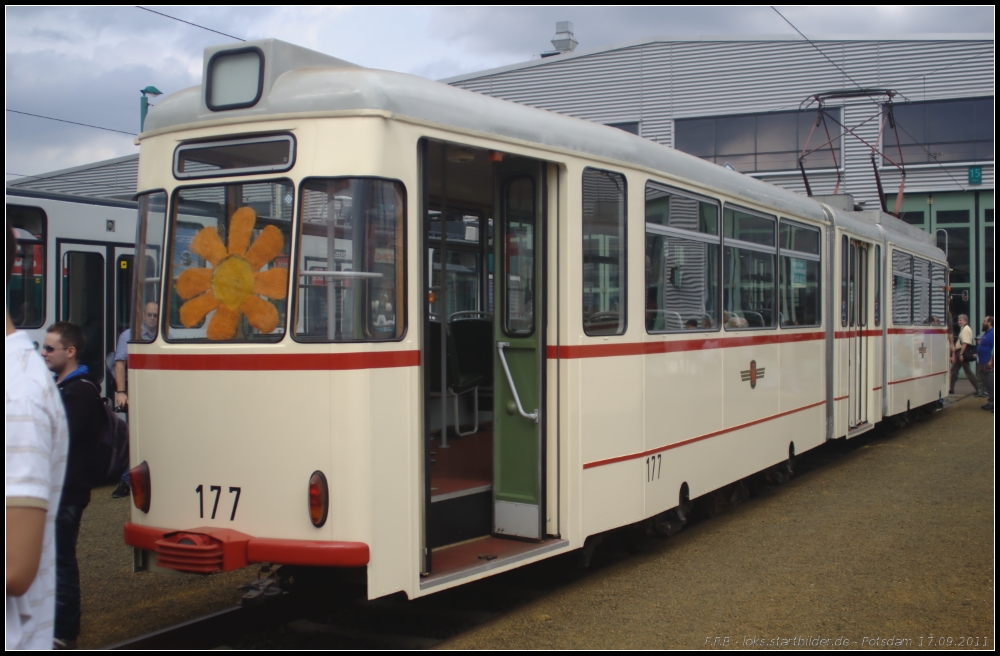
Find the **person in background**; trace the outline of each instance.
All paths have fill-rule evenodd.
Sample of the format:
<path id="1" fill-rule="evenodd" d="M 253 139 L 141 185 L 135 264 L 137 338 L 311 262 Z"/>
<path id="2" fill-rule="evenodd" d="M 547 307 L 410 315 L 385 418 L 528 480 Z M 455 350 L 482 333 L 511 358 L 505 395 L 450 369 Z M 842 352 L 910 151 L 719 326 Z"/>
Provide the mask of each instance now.
<path id="1" fill-rule="evenodd" d="M 115 402 L 117 411 L 128 413 L 128 372 L 127 367 L 128 349 L 128 343 L 131 339 L 131 328 L 122 331 L 118 340 L 114 358 L 114 380 L 116 387 Z M 140 328 L 141 340 L 145 342 L 152 342 L 156 336 L 159 315 L 157 302 L 148 302 L 144 305 L 142 322 Z M 129 496 L 130 490 L 129 473 L 127 469 L 123 473 L 116 488 L 112 493 L 112 498 L 123 498 Z"/>
<path id="2" fill-rule="evenodd" d="M 56 518 L 56 606 L 54 642 L 57 648 L 74 648 L 80 630 L 80 584 L 76 545 L 83 513 L 90 500 L 91 490 L 97 474 L 107 465 L 100 462 L 102 451 L 101 435 L 107 428 L 107 421 L 98 387 L 90 378 L 88 368 L 77 361 L 84 351 L 86 342 L 82 329 L 75 324 L 66 321 L 53 324 L 46 334 L 42 351 L 48 369 L 55 374 L 69 426 L 69 449 L 64 484 Z"/>
<path id="3" fill-rule="evenodd" d="M 969 366 L 969 362 L 964 356 L 967 349 L 975 349 L 974 339 L 972 331 L 968 324 L 968 316 L 964 314 L 958 315 L 959 334 L 954 345 L 954 352 L 951 358 L 952 365 L 950 377 L 949 394 L 953 394 L 959 370 L 963 369 L 968 379 L 974 387 L 977 395 L 979 391 L 978 383 Z"/>
<path id="4" fill-rule="evenodd" d="M 989 353 L 987 352 L 985 360 L 981 358 L 977 347 L 977 361 L 976 370 L 978 385 L 978 390 L 977 397 L 984 398 L 988 397 L 986 378 L 986 364 L 989 358 Z M 976 339 L 976 344 L 979 345 L 985 337 L 986 333 L 993 328 L 993 317 L 988 315 L 984 319 L 981 325 L 981 332 Z"/>
<path id="5" fill-rule="evenodd" d="M 55 524 L 66 465 L 69 438 L 66 417 L 56 389 L 32 343 L 24 333 L 17 333 L 5 304 L 6 335 L 5 340 L 5 468 L 6 624 L 5 637 L 6 649 L 50 649 L 53 645 L 53 623 L 55 612 L 56 567 Z M 16 244 L 15 233 L 7 223 L 7 282 L 10 282 Z"/>
<path id="6" fill-rule="evenodd" d="M 127 345 L 131 339 L 131 328 L 126 328 L 119 337 L 115 353 L 114 374 L 116 388 L 115 405 L 126 413 L 128 406 L 127 383 Z M 157 302 L 147 302 L 144 307 L 142 323 L 140 329 L 141 341 L 152 342 L 156 336 L 159 315 Z"/>
<path id="7" fill-rule="evenodd" d="M 977 363 L 980 369 L 984 374 L 986 388 L 988 400 L 986 404 L 981 407 L 985 410 L 993 412 L 994 390 L 994 380 L 993 361 L 994 341 L 993 318 L 988 316 L 987 320 L 989 327 L 978 344 L 977 351 Z"/>

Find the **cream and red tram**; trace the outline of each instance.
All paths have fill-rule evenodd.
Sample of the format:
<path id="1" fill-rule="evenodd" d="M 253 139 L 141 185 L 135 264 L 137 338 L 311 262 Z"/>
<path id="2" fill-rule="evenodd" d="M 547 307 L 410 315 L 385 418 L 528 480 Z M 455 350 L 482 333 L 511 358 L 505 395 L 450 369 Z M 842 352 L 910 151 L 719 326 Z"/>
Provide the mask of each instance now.
<path id="1" fill-rule="evenodd" d="M 135 308 L 152 299 L 162 304 L 156 339 L 129 344 L 134 510 L 124 533 L 139 566 L 208 573 L 263 562 L 290 566 L 364 568 L 370 598 L 401 591 L 416 597 L 582 547 L 589 536 L 644 520 L 663 533 L 681 526 L 689 501 L 761 471 L 780 479 L 793 456 L 831 440 L 861 434 L 883 419 L 939 400 L 946 387 L 945 258 L 919 234 L 886 214 L 846 212 L 620 131 L 401 74 L 364 69 L 276 40 L 206 49 L 203 84 L 165 98 L 151 111 L 140 139 L 138 253 L 154 265 L 137 271 Z"/>

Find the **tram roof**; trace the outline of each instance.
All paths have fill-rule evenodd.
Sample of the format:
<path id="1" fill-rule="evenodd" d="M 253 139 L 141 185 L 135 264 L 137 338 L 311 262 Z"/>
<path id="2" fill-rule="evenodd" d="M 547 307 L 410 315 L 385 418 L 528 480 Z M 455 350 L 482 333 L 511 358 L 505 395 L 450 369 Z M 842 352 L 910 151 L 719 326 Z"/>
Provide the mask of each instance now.
<path id="1" fill-rule="evenodd" d="M 162 99 L 149 113 L 140 139 L 162 131 L 172 131 L 219 119 L 255 121 L 278 115 L 321 115 L 325 113 L 373 110 L 488 135 L 507 138 L 640 166 L 699 182 L 704 186 L 800 216 L 825 221 L 821 208 L 805 197 L 614 128 L 453 87 L 449 85 L 408 74 L 365 68 L 272 38 L 205 48 L 205 75 L 209 59 L 219 51 L 256 47 L 264 53 L 265 67 L 262 98 L 253 107 L 212 112 L 205 103 L 204 85 L 188 88 Z"/>
<path id="2" fill-rule="evenodd" d="M 786 213 L 826 223 L 830 221 L 820 205 L 809 198 L 612 127 L 492 97 L 409 74 L 367 68 L 276 39 L 267 39 L 212 46 L 205 49 L 203 79 L 208 80 L 209 63 L 214 54 L 230 50 L 257 48 L 264 54 L 261 99 L 251 107 L 213 112 L 206 103 L 204 83 L 167 96 L 150 109 L 141 139 L 163 133 L 220 123 L 240 123 L 296 116 L 335 116 L 354 112 L 373 111 L 491 136 L 500 137 L 643 167 L 693 182 L 706 190 L 716 191 Z M 832 212 L 834 223 L 854 224 L 848 212 Z"/>

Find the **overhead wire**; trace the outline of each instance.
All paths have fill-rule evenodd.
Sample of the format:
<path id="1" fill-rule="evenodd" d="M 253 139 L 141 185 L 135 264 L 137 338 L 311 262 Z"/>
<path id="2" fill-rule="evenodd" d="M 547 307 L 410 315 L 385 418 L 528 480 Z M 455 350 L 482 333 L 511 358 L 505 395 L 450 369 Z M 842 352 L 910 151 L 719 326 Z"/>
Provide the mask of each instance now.
<path id="1" fill-rule="evenodd" d="M 243 42 L 245 42 L 245 39 L 232 35 L 185 20 L 142 6 L 136 6 L 136 8 L 173 20 L 183 23 L 217 34 Z"/>
<path id="2" fill-rule="evenodd" d="M 137 136 L 137 133 L 129 132 L 100 126 L 62 119 L 26 112 L 5 108 L 6 112 L 49 120 L 97 129 L 133 136 Z"/>

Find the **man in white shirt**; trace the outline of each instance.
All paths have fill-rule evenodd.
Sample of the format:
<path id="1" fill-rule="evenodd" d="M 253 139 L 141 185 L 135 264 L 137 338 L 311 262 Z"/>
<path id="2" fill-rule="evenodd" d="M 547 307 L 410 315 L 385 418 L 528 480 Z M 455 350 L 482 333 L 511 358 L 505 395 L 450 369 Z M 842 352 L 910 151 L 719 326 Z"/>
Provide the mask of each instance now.
<path id="1" fill-rule="evenodd" d="M 61 496 L 68 449 L 68 427 L 59 394 L 43 361 L 26 335 L 17 333 L 5 307 L 6 328 L 5 347 L 5 487 L 6 519 L 6 649 L 50 649 L 53 645 L 55 605 L 55 518 Z M 14 237 L 8 223 L 7 280 L 9 284 L 14 251 Z"/>
<path id="2" fill-rule="evenodd" d="M 968 323 L 968 315 L 960 314 L 957 319 L 960 330 L 955 343 L 955 348 L 952 358 L 949 390 L 949 394 L 953 394 L 958 375 L 960 369 L 964 369 L 967 378 L 973 385 L 976 395 L 980 394 L 977 380 L 970 367 L 970 362 L 975 362 L 975 357 L 968 361 L 963 357 L 967 349 L 970 354 L 975 354 L 976 347 L 972 330 Z"/>

